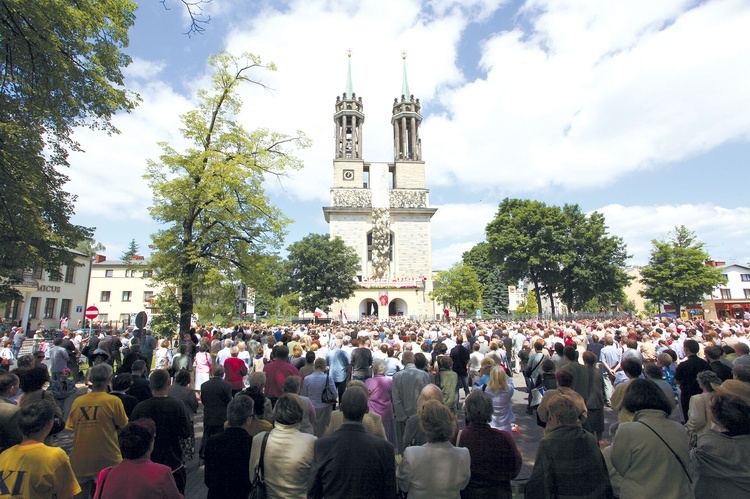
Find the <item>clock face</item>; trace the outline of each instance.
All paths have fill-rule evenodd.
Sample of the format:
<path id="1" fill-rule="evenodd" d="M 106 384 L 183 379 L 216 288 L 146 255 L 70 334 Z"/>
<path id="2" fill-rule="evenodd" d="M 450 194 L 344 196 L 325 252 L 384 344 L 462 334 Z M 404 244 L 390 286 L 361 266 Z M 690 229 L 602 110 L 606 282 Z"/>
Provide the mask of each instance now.
<path id="1" fill-rule="evenodd" d="M 354 170 L 352 169 L 344 169 L 343 172 L 343 180 L 349 181 L 354 180 Z"/>

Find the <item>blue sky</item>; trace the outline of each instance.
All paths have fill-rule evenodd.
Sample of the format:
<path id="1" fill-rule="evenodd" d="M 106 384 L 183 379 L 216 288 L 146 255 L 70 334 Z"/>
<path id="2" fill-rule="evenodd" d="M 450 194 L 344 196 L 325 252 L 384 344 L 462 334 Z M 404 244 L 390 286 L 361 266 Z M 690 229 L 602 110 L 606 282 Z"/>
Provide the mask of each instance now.
<path id="1" fill-rule="evenodd" d="M 647 263 L 652 238 L 664 238 L 678 224 L 695 231 L 713 259 L 742 264 L 750 263 L 750 204 L 743 186 L 750 164 L 750 36 L 750 3 L 742 0 L 689 1 L 685 0 L 514 0 L 291 0 L 287 1 L 215 0 L 204 8 L 211 21 L 203 35 L 184 36 L 188 22 L 180 1 L 166 0 L 167 11 L 158 0 L 141 0 L 127 50 L 135 62 L 126 70 L 126 84 L 144 99 L 135 112 L 114 117 L 121 134 L 111 137 L 84 129 L 75 134 L 86 152 L 71 154 L 68 189 L 79 196 L 74 222 L 96 228 L 95 238 L 106 246 L 108 259 L 118 258 L 134 237 L 145 254 L 156 225 L 148 216 L 151 193 L 142 177 L 147 161 L 159 159 L 159 140 L 180 149 L 186 145 L 178 133 L 180 115 L 195 106 L 197 89 L 208 86 L 207 56 L 222 51 L 250 51 L 277 65 L 277 72 L 256 74 L 272 91 L 243 87 L 244 107 L 238 118 L 248 129 L 263 127 L 292 134 L 301 129 L 314 141 L 312 147 L 299 153 L 306 167 L 280 183 L 268 182 L 271 200 L 293 219 L 284 247 L 311 232 L 328 233 L 321 207 L 329 204 L 332 175 L 334 102 L 346 87 L 346 51 L 351 48 L 354 91 L 364 101 L 364 160 L 392 161 L 391 102 L 401 92 L 402 50 L 406 50 L 410 91 L 423 102 L 422 147 L 431 204 L 439 209 L 433 220 L 433 268 L 446 269 L 484 236 L 484 229 L 504 197 L 532 198 L 556 205 L 578 203 L 584 211 L 603 212 L 611 233 L 624 238 L 635 265 Z"/>

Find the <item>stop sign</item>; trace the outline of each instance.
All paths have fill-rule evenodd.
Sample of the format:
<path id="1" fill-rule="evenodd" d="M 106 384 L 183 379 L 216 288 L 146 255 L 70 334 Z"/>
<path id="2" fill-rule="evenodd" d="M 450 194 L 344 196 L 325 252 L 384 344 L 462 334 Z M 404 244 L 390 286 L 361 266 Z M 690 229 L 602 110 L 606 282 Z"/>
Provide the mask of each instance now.
<path id="1" fill-rule="evenodd" d="M 99 309 L 95 306 L 89 306 L 85 311 L 85 317 L 92 320 L 96 318 L 99 314 Z"/>

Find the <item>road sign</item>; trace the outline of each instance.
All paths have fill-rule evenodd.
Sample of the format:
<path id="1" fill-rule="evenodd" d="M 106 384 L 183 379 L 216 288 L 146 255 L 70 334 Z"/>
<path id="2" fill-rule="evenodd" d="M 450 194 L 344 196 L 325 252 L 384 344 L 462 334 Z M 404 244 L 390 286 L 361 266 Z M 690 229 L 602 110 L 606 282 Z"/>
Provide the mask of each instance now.
<path id="1" fill-rule="evenodd" d="M 135 322 L 137 328 L 139 329 L 143 329 L 147 323 L 148 317 L 147 319 L 147 315 L 145 312 L 141 311 L 136 315 Z"/>
<path id="2" fill-rule="evenodd" d="M 91 306 L 85 309 L 85 317 L 92 320 L 99 316 L 99 309 L 95 306 Z"/>

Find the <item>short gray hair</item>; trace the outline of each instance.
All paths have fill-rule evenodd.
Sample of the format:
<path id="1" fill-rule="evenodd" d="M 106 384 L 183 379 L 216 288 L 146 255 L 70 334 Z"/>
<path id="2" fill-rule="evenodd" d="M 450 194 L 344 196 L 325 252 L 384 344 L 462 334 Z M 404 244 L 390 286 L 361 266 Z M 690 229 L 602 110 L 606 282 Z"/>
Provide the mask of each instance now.
<path id="1" fill-rule="evenodd" d="M 229 426 L 234 427 L 242 426 L 254 413 L 254 402 L 252 398 L 244 395 L 239 394 L 230 401 L 227 407 L 227 417 Z"/>
<path id="2" fill-rule="evenodd" d="M 89 381 L 94 385 L 100 386 L 106 384 L 110 379 L 113 373 L 113 367 L 106 363 L 102 363 L 91 367 L 88 372 L 89 374 Z"/>
<path id="3" fill-rule="evenodd" d="M 386 366 L 385 362 L 381 359 L 377 359 L 373 361 L 373 363 L 372 370 L 373 368 L 373 373 L 378 374 L 384 374 L 386 371 Z"/>

